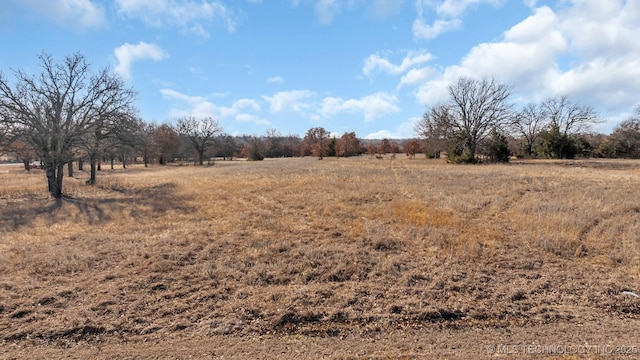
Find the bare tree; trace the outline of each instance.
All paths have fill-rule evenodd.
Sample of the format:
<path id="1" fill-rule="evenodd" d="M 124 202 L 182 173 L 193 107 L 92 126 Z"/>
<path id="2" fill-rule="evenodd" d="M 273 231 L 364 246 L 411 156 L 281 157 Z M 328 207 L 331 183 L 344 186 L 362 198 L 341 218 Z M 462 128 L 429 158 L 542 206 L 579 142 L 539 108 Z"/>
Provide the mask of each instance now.
<path id="1" fill-rule="evenodd" d="M 463 161 L 475 161 L 477 148 L 481 141 L 487 137 L 493 129 L 503 127 L 511 115 L 512 105 L 508 100 L 511 94 L 511 90 L 508 86 L 498 83 L 493 79 L 486 79 L 478 80 L 464 77 L 459 79 L 456 83 L 449 86 L 450 101 L 447 106 L 448 110 L 448 116 L 443 116 L 438 119 L 445 122 L 442 126 L 458 140 L 461 147 Z"/>
<path id="2" fill-rule="evenodd" d="M 82 142 L 82 146 L 89 158 L 90 162 L 90 178 L 86 183 L 92 185 L 96 183 L 96 169 L 101 156 L 107 151 L 113 158 L 113 153 L 131 133 L 135 119 L 131 114 L 134 110 L 130 110 L 101 116 L 97 118 L 92 127 L 92 131 L 85 136 Z"/>
<path id="3" fill-rule="evenodd" d="M 153 140 L 152 135 L 157 128 L 156 124 L 147 122 L 140 118 L 135 120 L 135 130 L 133 136 L 135 144 L 133 146 L 136 151 L 142 156 L 144 165 L 147 168 L 156 147 Z"/>
<path id="4" fill-rule="evenodd" d="M 31 145 L 24 141 L 19 137 L 9 143 L 8 147 L 9 151 L 16 154 L 21 160 L 23 164 L 26 171 L 31 171 L 31 163 L 34 158 L 36 154 Z"/>
<path id="5" fill-rule="evenodd" d="M 328 141 L 330 137 L 330 133 L 321 127 L 316 127 L 308 130 L 308 131 L 304 139 L 304 141 L 307 145 L 311 147 L 313 155 L 318 157 L 321 161 L 327 152 L 327 147 Z"/>
<path id="6" fill-rule="evenodd" d="M 6 117 L 1 112 L 0 114 L 0 156 L 3 152 L 8 147 L 9 141 L 8 142 L 9 135 L 9 131 L 7 122 L 2 120 Z"/>
<path id="7" fill-rule="evenodd" d="M 600 121 L 597 114 L 593 108 L 573 102 L 565 95 L 560 97 L 550 98 L 542 102 L 541 109 L 545 116 L 552 131 L 558 131 L 561 135 L 566 136 L 582 132 L 587 131 L 591 125 Z"/>
<path id="8" fill-rule="evenodd" d="M 281 147 L 282 139 L 282 134 L 277 130 L 273 128 L 269 128 L 271 129 L 267 129 L 264 138 L 265 156 L 270 158 L 281 157 L 282 155 Z"/>
<path id="9" fill-rule="evenodd" d="M 524 138 L 525 142 L 525 155 L 529 157 L 533 156 L 533 148 L 536 140 L 541 132 L 548 124 L 546 115 L 542 105 L 531 103 L 521 109 L 513 118 L 511 125 L 513 131 Z"/>
<path id="10" fill-rule="evenodd" d="M 200 119 L 193 117 L 186 117 L 178 120 L 176 128 L 179 135 L 187 139 L 189 143 L 198 154 L 198 161 L 199 165 L 203 165 L 203 161 L 205 152 L 214 146 L 216 137 L 222 134 L 222 130 L 217 120 L 211 117 L 207 117 Z"/>
<path id="11" fill-rule="evenodd" d="M 217 151 L 217 156 L 222 156 L 223 160 L 227 160 L 228 157 L 230 161 L 234 159 L 233 158 L 238 149 L 238 145 L 234 137 L 228 134 L 223 134 L 216 139 L 217 143 L 216 147 Z"/>
<path id="12" fill-rule="evenodd" d="M 454 138 L 454 129 L 449 126 L 450 121 L 450 110 L 448 106 L 442 104 L 433 107 L 423 114 L 423 118 L 416 124 L 415 129 L 416 134 L 423 140 L 425 153 L 430 157 L 439 158 L 441 151 L 445 150 L 447 145 L 448 139 Z"/>
<path id="13" fill-rule="evenodd" d="M 15 84 L 13 85 L 0 73 L 0 112 L 8 114 L 3 120 L 25 130 L 20 136 L 32 146 L 45 165 L 49 193 L 55 198 L 62 198 L 63 168 L 64 164 L 72 160 L 74 148 L 78 147 L 85 138 L 95 130 L 101 120 L 132 111 L 132 105 L 135 95 L 134 91 L 126 86 L 120 77 L 106 68 L 92 75 L 85 57 L 79 54 L 68 56 L 61 62 L 56 63 L 48 54 L 39 55 L 42 71 L 33 77 L 22 70 L 14 70 Z"/>
<path id="14" fill-rule="evenodd" d="M 153 146 L 157 152 L 160 165 L 164 165 L 169 162 L 173 162 L 176 153 L 180 152 L 182 145 L 178 135 L 174 129 L 168 124 L 163 124 L 154 129 L 151 135 Z"/>

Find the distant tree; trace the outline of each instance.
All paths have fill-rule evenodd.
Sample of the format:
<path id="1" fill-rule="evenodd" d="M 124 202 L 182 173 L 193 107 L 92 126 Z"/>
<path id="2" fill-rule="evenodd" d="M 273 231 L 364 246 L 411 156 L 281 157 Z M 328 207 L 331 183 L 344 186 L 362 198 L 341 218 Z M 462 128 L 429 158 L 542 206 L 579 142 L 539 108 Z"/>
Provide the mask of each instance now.
<path id="1" fill-rule="evenodd" d="M 385 138 L 381 140 L 377 150 L 378 154 L 383 155 L 389 153 L 391 149 L 391 145 L 388 139 Z"/>
<path id="2" fill-rule="evenodd" d="M 231 135 L 227 134 L 223 134 L 216 139 L 217 144 L 216 146 L 217 152 L 217 156 L 221 156 L 225 160 L 229 159 L 232 160 L 235 154 L 238 150 L 238 146 L 236 140 Z"/>
<path id="3" fill-rule="evenodd" d="M 89 157 L 90 169 L 90 177 L 86 184 L 92 185 L 96 183 L 96 179 L 98 163 L 101 157 L 105 155 L 111 159 L 113 159 L 115 155 L 119 150 L 129 145 L 124 142 L 130 142 L 133 136 L 135 120 L 136 118 L 131 115 L 132 111 L 128 113 L 123 112 L 102 117 L 96 121 L 91 132 L 86 135 L 79 146 L 84 150 L 83 153 Z M 113 161 L 111 161 L 111 166 L 113 169 Z"/>
<path id="4" fill-rule="evenodd" d="M 189 144 L 196 152 L 198 156 L 198 164 L 203 166 L 205 152 L 211 149 L 215 144 L 215 139 L 223 132 L 217 120 L 211 117 L 207 117 L 199 119 L 194 117 L 184 117 L 177 121 L 176 129 L 178 134 L 187 140 Z"/>
<path id="5" fill-rule="evenodd" d="M 447 153 L 449 162 L 475 162 L 477 149 L 481 141 L 487 137 L 493 128 L 502 128 L 511 117 L 512 105 L 509 101 L 511 90 L 508 86 L 498 83 L 494 79 L 489 80 L 485 79 L 479 80 L 464 77 L 448 87 L 450 98 L 448 102 L 430 109 L 425 113 L 421 122 L 416 127 L 419 135 L 426 136 L 426 140 L 433 138 L 445 140 L 447 144 Z"/>
<path id="6" fill-rule="evenodd" d="M 16 154 L 21 160 L 26 171 L 30 171 L 30 166 L 31 162 L 34 158 L 36 156 L 36 152 L 30 144 L 19 138 L 6 145 L 5 149 L 11 152 Z"/>
<path id="7" fill-rule="evenodd" d="M 345 132 L 337 142 L 336 151 L 336 155 L 342 157 L 348 157 L 358 155 L 361 147 L 360 140 L 356 136 L 355 132 Z"/>
<path id="8" fill-rule="evenodd" d="M 327 156 L 332 157 L 336 157 L 337 155 L 337 146 L 338 140 L 336 137 L 332 137 L 328 139 L 327 146 Z"/>
<path id="9" fill-rule="evenodd" d="M 532 157 L 534 146 L 541 132 L 548 124 L 544 109 L 541 105 L 534 103 L 530 103 L 515 114 L 510 125 L 513 131 L 524 139 L 523 157 Z"/>
<path id="10" fill-rule="evenodd" d="M 282 134 L 274 128 L 266 129 L 266 134 L 263 143 L 265 150 L 265 157 L 274 158 L 283 156 L 282 151 Z"/>
<path id="11" fill-rule="evenodd" d="M 330 136 L 330 133 L 321 127 L 316 127 L 308 130 L 308 131 L 303 141 L 311 148 L 312 154 L 322 160 L 328 151 L 328 144 Z"/>
<path id="12" fill-rule="evenodd" d="M 133 145 L 133 149 L 142 157 L 145 168 L 147 167 L 153 156 L 156 152 L 156 145 L 153 140 L 152 135 L 157 130 L 157 125 L 153 123 L 147 122 L 140 118 L 134 119 Z"/>
<path id="13" fill-rule="evenodd" d="M 544 130 L 539 134 L 538 139 L 534 148 L 534 152 L 537 157 L 544 158 L 567 159 L 573 159 L 579 152 L 577 145 L 572 136 L 562 133 L 556 126 L 550 126 L 549 128 Z"/>
<path id="14" fill-rule="evenodd" d="M 303 142 L 301 138 L 297 136 L 292 135 L 282 137 L 282 144 L 281 146 L 282 156 L 287 157 L 292 157 L 301 154 L 301 149 L 303 146 Z"/>
<path id="15" fill-rule="evenodd" d="M 509 161 L 511 154 L 509 147 L 508 141 L 506 136 L 497 129 L 492 129 L 490 136 L 486 139 L 485 150 L 485 154 L 488 158 L 490 162 L 500 162 L 505 163 Z"/>
<path id="16" fill-rule="evenodd" d="M 243 145 L 242 154 L 247 160 L 254 161 L 259 161 L 264 160 L 265 156 L 264 155 L 264 145 L 261 139 L 255 136 L 250 137 L 248 142 Z"/>
<path id="17" fill-rule="evenodd" d="M 402 153 L 400 146 L 395 142 L 390 142 L 388 152 L 391 153 L 395 158 L 395 154 Z"/>
<path id="18" fill-rule="evenodd" d="M 405 147 L 405 152 L 407 157 L 411 159 L 415 159 L 416 154 L 420 152 L 421 152 L 421 147 L 419 141 L 415 139 L 413 139 L 409 141 Z"/>
<path id="19" fill-rule="evenodd" d="M 73 151 L 97 128 L 101 126 L 100 121 L 132 113 L 135 94 L 133 90 L 127 87 L 122 79 L 107 68 L 91 74 L 90 68 L 84 56 L 76 54 L 67 57 L 61 62 L 55 62 L 51 56 L 44 54 L 39 56 L 41 63 L 41 72 L 33 77 L 22 70 L 14 71 L 15 85 L 13 85 L 0 73 L 0 114 L 6 114 L 2 118 L 3 122 L 9 122 L 18 133 L 16 135 L 33 147 L 45 167 L 49 193 L 54 198 L 62 198 L 63 165 L 73 160 Z"/>
<path id="20" fill-rule="evenodd" d="M 562 135 L 570 135 L 588 131 L 591 125 L 600 122 L 597 114 L 594 109 L 589 106 L 579 104 L 570 100 L 566 95 L 560 97 L 550 98 L 542 102 L 541 107 L 551 130 L 555 129 Z"/>
<path id="21" fill-rule="evenodd" d="M 448 125 L 450 121 L 448 118 L 449 116 L 449 108 L 444 105 L 440 105 L 431 108 L 425 113 L 421 121 L 416 124 L 415 129 L 416 134 L 423 140 L 423 151 L 428 158 L 439 158 L 441 152 L 446 150 L 448 142 L 448 139 L 454 137 L 454 133 Z"/>
<path id="22" fill-rule="evenodd" d="M 607 152 L 609 157 L 622 158 L 640 158 L 640 107 L 637 107 L 634 115 L 618 124 L 613 131 L 606 142 L 609 150 Z"/>
<path id="23" fill-rule="evenodd" d="M 576 137 L 579 134 L 589 130 L 590 126 L 600 121 L 597 114 L 591 107 L 579 104 L 572 101 L 565 96 L 546 99 L 540 106 L 545 117 L 547 125 L 544 131 L 540 133 L 540 140 L 536 147 L 538 156 L 542 157 L 557 158 L 572 158 L 581 153 L 582 141 Z"/>
<path id="24" fill-rule="evenodd" d="M 369 142 L 366 147 L 367 154 L 372 158 L 377 152 L 378 147 L 372 142 Z"/>
<path id="25" fill-rule="evenodd" d="M 609 135 L 607 135 L 600 133 L 587 133 L 582 135 L 589 143 L 591 145 L 592 149 L 591 157 L 601 158 L 606 156 L 601 152 L 603 144 L 609 139 Z"/>
<path id="26" fill-rule="evenodd" d="M 151 136 L 156 149 L 160 165 L 164 165 L 170 162 L 174 162 L 175 154 L 179 152 L 182 146 L 179 136 L 171 126 L 167 124 L 162 124 L 154 130 Z"/>

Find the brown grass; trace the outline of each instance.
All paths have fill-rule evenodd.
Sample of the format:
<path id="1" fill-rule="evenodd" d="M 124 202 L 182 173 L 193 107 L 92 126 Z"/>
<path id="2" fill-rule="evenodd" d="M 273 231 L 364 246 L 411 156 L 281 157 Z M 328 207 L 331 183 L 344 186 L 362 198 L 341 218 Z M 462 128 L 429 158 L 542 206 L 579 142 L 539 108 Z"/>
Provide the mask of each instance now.
<path id="1" fill-rule="evenodd" d="M 521 162 L 507 165 L 453 166 L 434 160 L 401 158 L 395 160 L 345 159 L 279 159 L 260 162 L 222 161 L 211 167 L 137 167 L 100 172 L 97 186 L 84 186 L 85 172 L 65 180 L 64 191 L 68 197 L 59 201 L 49 200 L 42 171 L 26 173 L 15 166 L 0 174 L 0 341 L 18 346 L 72 347 L 79 343 L 110 344 L 112 351 L 121 351 L 128 342 L 144 347 L 145 340 L 169 345 L 176 336 L 194 340 L 222 336 L 302 336 L 306 339 L 404 336 L 424 328 L 462 331 L 474 345 L 473 329 L 494 328 L 534 329 L 540 326 L 569 326 L 605 318 L 623 325 L 640 319 L 640 302 L 621 293 L 626 290 L 640 292 L 640 161 L 603 161 Z M 385 354 L 369 343 L 364 354 Z M 421 354 L 418 350 L 396 351 L 387 354 Z"/>

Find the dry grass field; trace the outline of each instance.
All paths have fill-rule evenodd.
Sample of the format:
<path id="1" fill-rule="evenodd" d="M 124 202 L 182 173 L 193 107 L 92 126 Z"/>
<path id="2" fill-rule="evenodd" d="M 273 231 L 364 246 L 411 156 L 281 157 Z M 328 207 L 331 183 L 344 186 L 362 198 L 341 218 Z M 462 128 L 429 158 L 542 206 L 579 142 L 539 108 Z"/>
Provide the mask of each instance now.
<path id="1" fill-rule="evenodd" d="M 640 300 L 624 292 L 640 293 L 640 161 L 593 160 L 516 162 L 506 165 L 449 165 L 439 160 L 401 158 L 395 159 L 269 159 L 261 162 L 219 161 L 212 167 L 177 166 L 107 170 L 100 173 L 95 187 L 85 185 L 86 172 L 65 179 L 64 190 L 68 197 L 58 202 L 48 198 L 44 174 L 39 170 L 26 173 L 18 166 L 0 166 L 0 358 L 363 358 L 493 358 L 515 353 L 539 357 L 555 350 L 561 358 L 593 358 L 629 352 L 639 358 Z"/>

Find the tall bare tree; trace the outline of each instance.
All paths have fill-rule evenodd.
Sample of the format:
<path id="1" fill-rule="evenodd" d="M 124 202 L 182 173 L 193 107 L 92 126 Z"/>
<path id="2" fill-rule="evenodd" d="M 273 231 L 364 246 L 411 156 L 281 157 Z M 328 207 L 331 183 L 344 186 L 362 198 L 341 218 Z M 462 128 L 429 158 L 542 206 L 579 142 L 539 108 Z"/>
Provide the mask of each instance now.
<path id="1" fill-rule="evenodd" d="M 74 148 L 78 147 L 85 138 L 95 130 L 101 120 L 132 111 L 135 92 L 126 86 L 121 78 L 107 68 L 92 74 L 88 63 L 83 55 L 77 53 L 66 57 L 62 62 L 55 62 L 52 57 L 46 54 L 40 54 L 41 72 L 33 77 L 22 70 L 13 70 L 15 80 L 13 84 L 0 72 L 0 112 L 9 114 L 2 119 L 23 130 L 20 136 L 33 147 L 37 154 L 44 161 L 49 192 L 53 198 L 62 198 L 63 168 L 64 164 L 72 160 Z"/>
<path id="2" fill-rule="evenodd" d="M 156 147 L 153 140 L 152 136 L 158 125 L 148 122 L 138 117 L 134 122 L 134 132 L 132 135 L 134 142 L 133 148 L 137 151 L 138 154 L 142 156 L 144 165 L 147 168 Z"/>
<path id="3" fill-rule="evenodd" d="M 185 117 L 178 120 L 177 123 L 176 128 L 179 135 L 187 139 L 189 143 L 198 154 L 198 161 L 199 165 L 203 165 L 204 156 L 206 151 L 212 148 L 215 144 L 215 138 L 222 134 L 222 130 L 217 120 L 211 117 L 207 117 L 199 119 L 194 117 Z"/>
<path id="4" fill-rule="evenodd" d="M 416 125 L 414 130 L 419 137 L 423 139 L 425 154 L 430 157 L 439 158 L 441 151 L 446 149 L 448 140 L 455 137 L 454 129 L 447 125 L 451 122 L 450 118 L 450 108 L 446 105 L 442 104 L 432 107 L 424 113 L 423 117 Z"/>
<path id="5" fill-rule="evenodd" d="M 511 116 L 512 104 L 508 101 L 512 91 L 509 86 L 497 82 L 493 79 L 485 79 L 479 80 L 471 78 L 462 77 L 448 87 L 449 101 L 425 112 L 422 123 L 417 126 L 417 131 L 428 135 L 432 133 L 438 137 L 444 137 L 448 142 L 448 156 L 451 157 L 451 152 L 456 152 L 461 161 L 470 162 L 475 162 L 479 143 L 488 136 L 493 129 L 503 127 Z"/>
<path id="6" fill-rule="evenodd" d="M 533 154 L 534 144 L 540 133 L 548 124 L 546 114 L 541 104 L 531 103 L 522 108 L 512 119 L 511 126 L 514 132 L 523 137 L 525 141 L 525 155 L 530 158 Z"/>
<path id="7" fill-rule="evenodd" d="M 582 132 L 588 130 L 591 125 L 600 121 L 596 112 L 592 107 L 580 104 L 572 101 L 566 96 L 561 96 L 547 99 L 540 105 L 551 129 L 556 131 L 565 136 Z"/>

